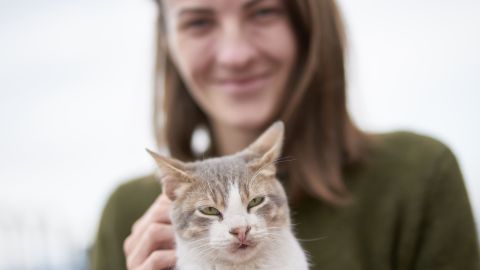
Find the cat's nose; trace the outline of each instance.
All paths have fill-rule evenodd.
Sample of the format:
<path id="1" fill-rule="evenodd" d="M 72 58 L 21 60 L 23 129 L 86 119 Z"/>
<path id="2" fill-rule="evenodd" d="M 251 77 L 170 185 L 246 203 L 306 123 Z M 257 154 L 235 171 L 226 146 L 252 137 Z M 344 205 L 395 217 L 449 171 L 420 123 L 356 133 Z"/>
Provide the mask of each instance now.
<path id="1" fill-rule="evenodd" d="M 240 242 L 244 242 L 248 234 L 251 229 L 251 226 L 240 226 L 242 227 L 237 227 L 230 230 L 229 233 L 236 237 Z"/>

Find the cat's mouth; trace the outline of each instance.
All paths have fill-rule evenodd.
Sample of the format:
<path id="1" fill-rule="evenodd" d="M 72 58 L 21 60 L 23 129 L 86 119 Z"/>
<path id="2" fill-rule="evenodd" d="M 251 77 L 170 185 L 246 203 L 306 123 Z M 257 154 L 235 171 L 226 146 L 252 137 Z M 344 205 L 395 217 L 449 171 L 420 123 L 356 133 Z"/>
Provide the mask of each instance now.
<path id="1" fill-rule="evenodd" d="M 239 244 L 241 245 L 237 248 L 240 249 L 246 249 L 250 246 L 247 244 Z"/>
<path id="2" fill-rule="evenodd" d="M 255 243 L 250 241 L 245 241 L 247 242 L 235 243 L 232 248 L 232 252 L 238 252 L 245 251 L 253 249 L 256 245 Z"/>

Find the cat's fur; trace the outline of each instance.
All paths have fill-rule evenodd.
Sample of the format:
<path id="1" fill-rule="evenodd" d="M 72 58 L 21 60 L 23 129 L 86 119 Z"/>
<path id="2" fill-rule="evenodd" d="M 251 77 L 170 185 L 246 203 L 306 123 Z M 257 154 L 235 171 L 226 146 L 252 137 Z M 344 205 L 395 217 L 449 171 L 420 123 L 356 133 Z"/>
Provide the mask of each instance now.
<path id="1" fill-rule="evenodd" d="M 171 217 L 175 232 L 177 253 L 177 270 L 184 270 L 294 270 L 308 270 L 307 257 L 292 233 L 287 199 L 283 187 L 276 178 L 275 161 L 280 157 L 284 131 L 283 123 L 277 121 L 251 145 L 241 152 L 228 156 L 189 163 L 184 163 L 174 159 L 160 156 L 150 151 L 160 168 L 163 187 L 168 197 L 173 201 Z M 219 211 L 220 215 L 206 215 L 200 211 L 204 207 L 213 207 Z M 263 201 L 255 207 L 247 208 L 253 199 L 264 197 Z"/>

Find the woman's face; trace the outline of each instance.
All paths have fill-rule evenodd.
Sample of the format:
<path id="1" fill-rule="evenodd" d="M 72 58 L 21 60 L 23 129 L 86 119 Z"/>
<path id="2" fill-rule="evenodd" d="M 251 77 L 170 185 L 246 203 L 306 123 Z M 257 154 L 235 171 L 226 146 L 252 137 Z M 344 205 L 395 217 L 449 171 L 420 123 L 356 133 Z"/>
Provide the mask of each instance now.
<path id="1" fill-rule="evenodd" d="M 281 104 L 297 54 L 297 45 L 283 0 L 164 0 L 168 47 L 173 60 L 190 93 L 214 124 L 235 128 L 258 129 L 271 121 L 280 108 Z"/>

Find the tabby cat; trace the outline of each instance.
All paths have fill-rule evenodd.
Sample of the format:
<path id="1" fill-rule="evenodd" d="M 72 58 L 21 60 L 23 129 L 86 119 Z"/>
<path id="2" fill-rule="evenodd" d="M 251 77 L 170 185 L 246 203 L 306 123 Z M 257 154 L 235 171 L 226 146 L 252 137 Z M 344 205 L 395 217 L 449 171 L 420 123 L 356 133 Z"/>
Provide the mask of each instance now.
<path id="1" fill-rule="evenodd" d="M 284 133 L 284 126 L 282 122 L 276 122 L 252 144 L 242 151 L 232 155 L 188 163 L 161 156 L 149 151 L 159 166 L 163 188 L 168 197 L 173 201 L 171 217 L 175 232 L 177 255 L 177 270 L 304 270 L 308 269 L 307 257 L 292 232 L 287 199 L 284 189 L 276 177 L 276 162 L 280 156 Z"/>

